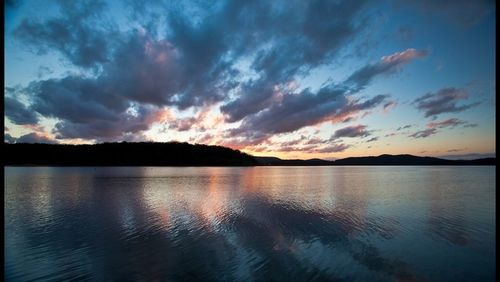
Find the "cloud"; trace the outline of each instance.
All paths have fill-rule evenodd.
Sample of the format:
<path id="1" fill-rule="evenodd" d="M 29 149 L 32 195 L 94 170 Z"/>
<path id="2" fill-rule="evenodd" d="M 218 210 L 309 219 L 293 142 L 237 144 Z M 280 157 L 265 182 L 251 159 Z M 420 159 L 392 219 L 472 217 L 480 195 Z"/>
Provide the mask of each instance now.
<path id="1" fill-rule="evenodd" d="M 369 142 L 373 142 L 378 140 L 380 138 L 376 137 L 374 137 L 366 141 L 368 143 Z"/>
<path id="2" fill-rule="evenodd" d="M 352 91 L 356 92 L 366 87 L 371 81 L 375 77 L 382 74 L 388 74 L 392 73 L 396 71 L 403 65 L 411 61 L 416 58 L 425 57 L 429 52 L 425 50 L 418 50 L 411 48 L 406 50 L 382 57 L 379 62 L 372 64 L 367 65 L 353 73 L 345 82 L 353 87 Z"/>
<path id="3" fill-rule="evenodd" d="M 257 51 L 251 55 L 253 59 L 250 66 L 259 76 L 255 79 L 243 83 L 239 89 L 237 98 L 227 103 L 221 107 L 221 111 L 226 115 L 227 121 L 232 122 L 240 120 L 249 115 L 255 114 L 272 105 L 275 85 L 288 82 L 296 76 L 303 76 L 316 66 L 329 63 L 342 47 L 347 44 L 362 27 L 355 24 L 356 16 L 363 7 L 364 1 L 321 1 L 300 3 L 299 5 L 290 5 L 286 2 L 282 3 L 278 1 L 277 10 L 273 12 L 272 6 L 264 5 L 255 10 L 253 9 L 245 10 L 248 26 L 242 34 L 254 33 L 251 40 L 236 40 L 239 45 L 243 43 Z M 335 17 L 335 21 L 330 20 Z"/>
<path id="4" fill-rule="evenodd" d="M 200 135 L 194 138 L 192 138 L 191 137 L 190 142 L 192 142 L 200 144 L 212 144 L 216 136 L 215 136 L 211 134 L 202 134 L 204 135 Z"/>
<path id="5" fill-rule="evenodd" d="M 368 100 L 364 101 L 348 99 L 341 90 L 324 87 L 316 93 L 311 93 L 308 89 L 299 94 L 294 94 L 286 95 L 281 102 L 273 105 L 269 108 L 255 115 L 249 116 L 244 119 L 240 127 L 230 131 L 231 136 L 245 136 L 249 139 L 254 139 L 256 143 L 261 140 L 269 137 L 273 134 L 292 132 L 304 127 L 328 121 L 337 122 L 344 120 L 347 116 L 356 114 L 363 110 L 369 109 L 379 105 L 386 99 L 387 95 L 378 95 Z"/>
<path id="6" fill-rule="evenodd" d="M 318 149 L 309 151 L 309 152 L 313 153 L 329 153 L 340 152 L 344 151 L 350 147 L 351 147 L 350 145 L 341 143 L 340 144 L 336 144 L 328 146 Z"/>
<path id="7" fill-rule="evenodd" d="M 101 75 L 94 77 L 85 77 L 72 75 L 59 79 L 42 80 L 31 83 L 26 89 L 32 96 L 32 109 L 46 117 L 52 117 L 61 120 L 55 131 L 59 133 L 59 138 L 94 138 L 115 136 L 118 140 L 122 133 L 143 131 L 148 129 L 150 125 L 144 122 L 151 121 L 150 116 L 157 112 L 161 112 L 161 106 L 171 105 L 183 108 L 190 106 L 202 106 L 222 99 L 224 88 L 221 84 L 217 91 L 214 83 L 218 83 L 217 79 L 212 78 L 212 83 L 205 83 L 206 89 L 194 88 L 195 84 L 190 84 L 187 75 L 183 78 L 179 77 L 183 70 L 178 65 L 176 53 L 167 41 L 156 41 L 149 36 L 138 32 L 133 32 L 128 40 L 115 51 L 115 56 L 112 62 L 104 63 Z M 179 95 L 181 89 L 183 94 Z"/>
<path id="8" fill-rule="evenodd" d="M 111 26 L 106 25 L 105 22 L 100 20 L 101 12 L 106 6 L 103 1 L 60 1 L 60 12 L 62 16 L 42 22 L 38 22 L 31 19 L 24 19 L 14 31 L 14 36 L 29 46 L 33 47 L 40 54 L 46 53 L 50 50 L 56 50 L 62 54 L 74 64 L 83 67 L 92 67 L 107 60 L 110 45 L 116 38 L 116 30 Z"/>
<path id="9" fill-rule="evenodd" d="M 427 124 L 427 127 L 432 128 L 439 128 L 452 127 L 452 128 L 458 125 L 465 124 L 467 123 L 456 118 L 452 118 L 450 119 L 445 120 L 438 122 L 431 122 Z"/>
<path id="10" fill-rule="evenodd" d="M 307 139 L 306 136 L 302 135 L 301 137 L 293 140 L 280 143 L 280 146 L 285 147 L 290 146 L 294 146 L 302 143 L 303 141 Z"/>
<path id="11" fill-rule="evenodd" d="M 109 119 L 95 119 L 82 122 L 76 122 L 69 120 L 65 120 L 57 123 L 53 131 L 56 135 L 56 139 L 79 138 L 101 141 L 125 140 L 127 135 L 134 133 L 137 134 L 149 129 L 154 122 L 158 121 L 161 116 L 161 111 L 152 107 L 147 107 L 141 106 L 134 112 L 118 114 L 116 116 Z"/>
<path id="12" fill-rule="evenodd" d="M 394 132 L 390 133 L 387 134 L 383 136 L 385 137 L 390 137 L 400 135 L 398 133 Z"/>
<path id="13" fill-rule="evenodd" d="M 4 136 L 4 142 L 7 143 L 15 143 L 15 142 L 17 138 L 13 137 L 8 133 L 5 133 Z"/>
<path id="14" fill-rule="evenodd" d="M 370 135 L 370 133 L 366 130 L 366 126 L 364 125 L 358 125 L 354 126 L 351 126 L 340 129 L 335 131 L 335 132 L 331 138 L 331 140 L 333 140 L 344 137 L 351 137 L 349 138 L 358 137 L 364 137 Z"/>
<path id="15" fill-rule="evenodd" d="M 49 138 L 48 137 L 38 133 L 34 132 L 31 133 L 23 135 L 18 138 L 13 137 L 9 134 L 5 134 L 4 141 L 10 143 L 41 143 L 54 144 L 58 143 L 57 141 Z"/>
<path id="16" fill-rule="evenodd" d="M 12 122 L 19 125 L 34 124 L 38 123 L 39 119 L 36 113 L 31 110 L 27 106 L 15 99 L 6 95 L 4 98 L 5 116 Z"/>
<path id="17" fill-rule="evenodd" d="M 309 139 L 305 135 L 301 135 L 301 137 L 293 140 L 282 142 L 278 144 L 271 142 L 272 146 L 277 146 L 277 151 L 284 152 L 295 152 L 318 153 L 327 153 L 340 152 L 346 150 L 351 146 L 346 144 L 335 142 L 332 144 L 333 139 L 325 140 L 315 137 Z M 254 148 L 251 149 L 254 150 Z"/>
<path id="18" fill-rule="evenodd" d="M 392 109 L 398 104 L 396 101 L 390 101 L 388 102 L 383 105 L 383 109 L 384 113 L 387 113 Z"/>
<path id="19" fill-rule="evenodd" d="M 435 134 L 438 132 L 436 128 L 429 128 L 424 130 L 418 131 L 410 135 L 409 136 L 409 137 L 418 138 L 425 138 Z"/>
<path id="20" fill-rule="evenodd" d="M 438 129 L 449 128 L 453 128 L 459 125 L 465 125 L 462 127 L 470 127 L 468 123 L 464 121 L 460 120 L 456 118 L 451 118 L 441 121 L 431 122 L 427 124 L 427 129 L 419 131 L 416 132 L 410 135 L 409 136 L 409 137 L 418 138 L 425 138 L 438 133 Z"/>
<path id="21" fill-rule="evenodd" d="M 230 131 L 230 136 L 245 135 L 250 139 L 256 132 L 260 139 L 273 134 L 291 132 L 307 126 L 313 125 L 328 121 L 335 122 L 342 122 L 363 111 L 371 109 L 385 102 L 389 95 L 377 95 L 367 100 L 362 101 L 351 96 L 353 89 L 347 85 L 354 83 L 359 86 L 353 90 L 359 91 L 360 85 L 366 86 L 372 77 L 385 72 L 390 73 L 397 67 L 414 59 L 425 55 L 427 53 L 408 48 L 408 50 L 383 57 L 380 64 L 384 66 L 369 74 L 370 78 L 365 70 L 371 70 L 373 65 L 368 65 L 357 71 L 342 83 L 338 84 L 331 83 L 324 86 L 314 93 L 309 89 L 305 89 L 298 93 L 281 93 L 280 99 L 274 100 L 271 105 L 257 113 L 246 116 L 239 127 Z M 249 137 L 248 132 L 253 132 Z M 394 103 L 389 102 L 389 106 Z"/>
<path id="22" fill-rule="evenodd" d="M 472 124 L 468 123 L 470 124 L 466 124 L 462 127 L 467 128 L 473 128 L 478 126 L 478 124 Z"/>
<path id="23" fill-rule="evenodd" d="M 111 8 L 101 1 L 61 1 L 59 15 L 39 20 L 25 18 L 14 31 L 15 39 L 39 53 L 56 52 L 82 72 L 70 72 L 61 77 L 34 81 L 21 90 L 29 96 L 29 105 L 17 104 L 11 101 L 6 107 L 6 116 L 14 122 L 36 124 L 39 116 L 57 120 L 52 133 L 59 139 L 80 138 L 91 140 L 126 140 L 132 134 L 142 134 L 157 122 L 179 131 L 188 130 L 205 117 L 174 120 L 165 118 L 165 108 L 190 109 L 218 107 L 228 123 L 236 122 L 235 127 L 220 135 L 226 139 L 217 142 L 241 147 L 261 143 L 274 134 L 287 133 L 309 126 L 327 122 L 336 123 L 349 120 L 385 103 L 386 108 L 395 104 L 388 101 L 388 95 L 378 95 L 361 99 L 353 96 L 378 76 L 393 73 L 412 60 L 426 55 L 427 51 L 410 48 L 381 58 L 378 62 L 361 67 L 344 82 L 337 84 L 330 83 L 315 91 L 299 88 L 295 79 L 306 76 L 312 69 L 332 63 L 338 55 L 363 29 L 370 18 L 360 21 L 359 16 L 365 7 L 364 1 L 328 1 L 298 2 L 291 6 L 287 1 L 277 1 L 270 4 L 264 1 L 225 1 L 212 5 L 198 3 L 182 4 L 156 3 L 154 8 L 139 5 L 133 17 L 139 22 L 144 24 L 132 30 L 125 30 L 103 12 Z M 147 19 L 152 13 L 162 14 L 161 20 Z M 204 125 L 195 129 L 203 131 Z"/>
<path id="24" fill-rule="evenodd" d="M 314 137 L 308 140 L 309 141 L 304 142 L 304 144 L 309 145 L 323 144 L 324 143 L 328 141 L 324 140 L 323 140 L 317 137 Z"/>
<path id="25" fill-rule="evenodd" d="M 418 110 L 423 111 L 425 115 L 425 117 L 434 116 L 444 113 L 461 112 L 476 106 L 480 103 L 473 103 L 469 104 L 459 105 L 457 104 L 462 100 L 466 100 L 469 96 L 465 90 L 452 87 L 449 88 L 444 88 L 440 90 L 435 93 L 428 93 L 414 100 L 412 104 L 414 104 Z"/>
<path id="26" fill-rule="evenodd" d="M 341 152 L 351 147 L 352 146 L 347 144 L 341 143 L 334 143 L 336 144 L 332 144 L 324 146 L 311 145 L 307 146 L 296 146 L 296 144 L 289 145 L 281 144 L 280 145 L 277 149 L 272 151 L 287 152 L 300 152 L 313 154 L 314 153 L 321 153 L 319 154 L 332 153 Z M 323 144 L 328 142 L 326 139 Z"/>
<path id="27" fill-rule="evenodd" d="M 186 131 L 194 129 L 198 132 L 205 132 L 205 131 L 215 127 L 223 121 L 223 117 L 218 115 L 211 115 L 209 106 L 199 110 L 193 117 L 185 118 L 175 118 L 171 115 L 169 115 L 168 120 L 164 120 L 170 130 L 171 129 L 178 131 Z"/>
<path id="28" fill-rule="evenodd" d="M 398 129 L 395 130 L 399 131 L 405 129 L 411 128 L 413 126 L 410 124 L 407 125 L 396 128 Z"/>

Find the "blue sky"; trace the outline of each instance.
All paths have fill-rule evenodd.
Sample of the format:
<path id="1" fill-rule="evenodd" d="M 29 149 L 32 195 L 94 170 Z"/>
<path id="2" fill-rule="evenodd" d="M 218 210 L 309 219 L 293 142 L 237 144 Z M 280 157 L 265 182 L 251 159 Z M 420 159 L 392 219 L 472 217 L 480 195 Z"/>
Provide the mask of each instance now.
<path id="1" fill-rule="evenodd" d="M 128 1 L 8 1 L 5 7 L 5 142 L 88 143 L 122 141 L 179 141 L 227 146 L 257 155 L 270 155 L 288 158 L 337 158 L 352 156 L 404 153 L 433 156 L 477 154 L 495 154 L 495 39 L 495 1 L 259 1 L 219 1 L 214 4 L 202 1 L 158 1 L 144 3 Z"/>

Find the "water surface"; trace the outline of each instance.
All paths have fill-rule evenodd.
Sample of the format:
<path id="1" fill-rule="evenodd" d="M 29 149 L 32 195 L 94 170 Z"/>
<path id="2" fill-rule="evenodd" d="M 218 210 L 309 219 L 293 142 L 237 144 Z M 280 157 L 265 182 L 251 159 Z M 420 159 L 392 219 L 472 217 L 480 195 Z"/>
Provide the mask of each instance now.
<path id="1" fill-rule="evenodd" d="M 71 168 L 39 167 L 5 168 L 5 278 L 9 281 L 58 281 L 62 280 L 117 281 L 183 281 L 187 280 L 224 281 L 495 281 L 495 167 L 416 167 L 273 167 L 223 168 L 121 167 Z"/>

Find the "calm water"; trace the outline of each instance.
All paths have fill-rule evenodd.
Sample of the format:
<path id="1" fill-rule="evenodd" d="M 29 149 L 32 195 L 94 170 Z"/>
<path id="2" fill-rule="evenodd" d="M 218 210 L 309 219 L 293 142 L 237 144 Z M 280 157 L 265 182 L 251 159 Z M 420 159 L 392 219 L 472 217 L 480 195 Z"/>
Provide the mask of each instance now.
<path id="1" fill-rule="evenodd" d="M 495 281 L 495 167 L 265 167 L 241 168 L 9 168 L 5 170 L 5 276 L 8 281 L 46 280 L 139 281 L 169 281 L 197 279 L 207 281 L 415 281 Z"/>

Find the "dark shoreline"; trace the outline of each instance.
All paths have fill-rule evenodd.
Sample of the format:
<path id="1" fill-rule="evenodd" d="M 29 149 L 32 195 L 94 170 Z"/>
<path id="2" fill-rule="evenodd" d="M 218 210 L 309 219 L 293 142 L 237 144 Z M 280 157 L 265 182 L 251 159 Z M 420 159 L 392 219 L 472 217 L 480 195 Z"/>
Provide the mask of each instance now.
<path id="1" fill-rule="evenodd" d="M 174 142 L 164 143 L 106 143 L 90 145 L 30 144 L 10 144 L 4 143 L 4 166 L 37 166 L 108 167 L 112 166 L 125 167 L 145 166 L 158 167 L 204 167 L 208 166 L 221 167 L 275 166 L 496 166 L 496 158 L 486 158 L 471 160 L 450 160 L 431 157 L 424 157 L 409 155 L 390 155 L 386 154 L 378 156 L 360 157 L 353 157 L 331 161 L 319 159 L 301 160 L 285 160 L 274 157 L 256 157 L 239 151 L 224 147 Z"/>

